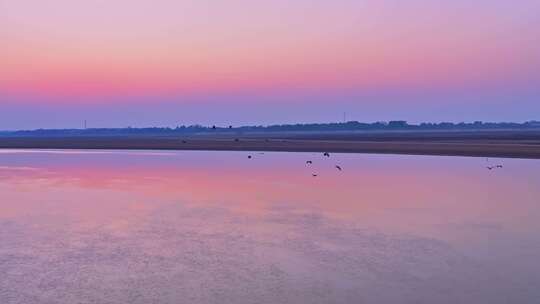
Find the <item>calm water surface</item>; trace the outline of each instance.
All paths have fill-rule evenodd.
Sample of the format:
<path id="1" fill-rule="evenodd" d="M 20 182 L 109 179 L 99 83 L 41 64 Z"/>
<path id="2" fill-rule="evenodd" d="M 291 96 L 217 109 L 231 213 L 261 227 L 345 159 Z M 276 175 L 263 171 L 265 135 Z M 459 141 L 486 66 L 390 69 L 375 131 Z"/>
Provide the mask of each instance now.
<path id="1" fill-rule="evenodd" d="M 472 158 L 332 154 L 329 159 L 313 153 L 184 152 L 56 151 L 0 150 L 0 303 L 508 303 L 540 303 L 540 161 Z M 484 167 L 491 164 L 503 164 L 505 168 L 489 171 Z M 344 168 L 340 173 L 335 167 L 336 163 Z M 306 160 L 313 160 L 313 166 L 305 165 Z"/>

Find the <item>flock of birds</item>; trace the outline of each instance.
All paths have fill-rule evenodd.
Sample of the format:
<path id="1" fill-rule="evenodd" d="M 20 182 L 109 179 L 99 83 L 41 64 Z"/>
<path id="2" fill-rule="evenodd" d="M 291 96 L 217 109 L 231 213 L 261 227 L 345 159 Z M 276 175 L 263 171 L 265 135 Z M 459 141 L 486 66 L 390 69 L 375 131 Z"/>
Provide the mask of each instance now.
<path id="1" fill-rule="evenodd" d="M 495 165 L 493 166 L 487 166 L 485 167 L 489 170 L 491 170 L 499 168 L 503 168 L 503 166 L 501 165 Z"/>
<path id="2" fill-rule="evenodd" d="M 330 158 L 330 153 L 328 152 L 324 152 L 323 155 L 323 157 Z M 335 165 L 335 168 L 339 171 L 343 171 L 343 168 L 339 165 Z M 308 160 L 307 162 L 306 160 L 306 165 L 312 165 L 313 163 L 313 161 L 312 160 Z M 318 177 L 318 173 L 312 173 L 312 177 Z M 247 157 L 248 159 L 252 159 L 253 157 L 252 155 L 248 155 Z M 241 141 L 237 138 L 234 139 L 235 143 Z M 188 142 L 185 140 L 181 140 L 183 144 L 186 144 Z M 267 142 L 270 140 L 266 139 L 265 138 L 265 142 Z M 213 125 L 212 129 L 216 129 L 215 125 L 214 127 Z M 264 152 L 260 152 L 259 154 L 264 154 Z M 229 128 L 232 128 L 230 125 Z"/>
<path id="3" fill-rule="evenodd" d="M 486 169 L 491 170 L 489 171 L 496 169 L 502 169 L 503 167 L 503 165 L 499 164 L 495 165 L 490 165 L 486 166 Z M 486 158 L 486 162 L 489 162 L 489 158 Z"/>
<path id="4" fill-rule="evenodd" d="M 496 165 L 488 165 L 487 164 L 486 169 L 491 170 L 489 171 L 496 169 L 502 169 L 504 165 L 498 164 Z M 340 171 L 343 171 L 343 168 L 339 165 L 335 165 L 335 168 Z M 306 165 L 312 165 L 314 161 L 310 160 L 306 160 Z M 323 155 L 325 157 L 330 158 L 330 153 L 328 152 L 324 152 Z M 312 173 L 313 178 L 318 176 L 318 174 L 316 173 Z M 239 138 L 235 138 L 234 140 L 235 142 L 239 142 Z M 248 159 L 253 159 L 252 155 L 248 155 Z M 182 139 L 182 143 L 187 143 L 187 141 Z M 489 162 L 489 158 L 486 158 L 486 162 Z M 211 128 L 216 129 L 215 125 Z M 266 139 L 264 140 L 267 142 L 270 140 Z M 264 152 L 260 152 L 259 154 L 264 154 Z M 229 128 L 233 128 L 230 125 Z"/>
<path id="5" fill-rule="evenodd" d="M 502 169 L 504 165 L 500 164 L 496 164 L 498 165 L 490 165 L 486 166 L 487 169 L 491 171 L 491 170 L 498 169 Z M 306 160 L 306 165 L 312 165 L 314 161 L 310 160 Z M 344 170 L 343 169 L 340 165 L 335 165 L 335 168 L 340 171 Z M 324 152 L 323 155 L 325 157 L 330 158 L 330 154 L 328 152 Z M 314 177 L 318 177 L 318 174 L 316 173 L 312 173 L 313 178 Z M 248 155 L 248 159 L 252 159 L 252 155 Z M 489 158 L 486 158 L 486 162 L 489 162 Z M 265 154 L 261 152 L 260 154 Z"/>
<path id="6" fill-rule="evenodd" d="M 339 171 L 343 171 L 343 168 L 339 165 L 335 165 L 335 168 Z M 324 152 L 323 154 L 323 158 L 324 157 L 330 158 L 330 154 L 328 152 Z M 307 160 L 306 163 L 306 165 L 312 165 L 313 163 L 313 161 L 311 160 Z M 318 173 L 312 173 L 312 177 L 318 177 Z M 248 155 L 248 159 L 252 159 L 253 157 L 252 155 Z M 260 152 L 259 154 L 264 154 L 264 152 Z"/>

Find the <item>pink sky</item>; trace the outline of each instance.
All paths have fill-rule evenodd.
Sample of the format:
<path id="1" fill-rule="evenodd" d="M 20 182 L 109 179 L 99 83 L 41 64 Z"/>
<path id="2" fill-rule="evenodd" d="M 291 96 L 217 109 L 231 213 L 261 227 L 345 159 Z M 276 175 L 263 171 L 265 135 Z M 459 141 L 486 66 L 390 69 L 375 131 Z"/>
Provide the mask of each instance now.
<path id="1" fill-rule="evenodd" d="M 535 119 L 529 113 L 540 110 L 538 103 L 540 79 L 540 2 L 533 0 L 511 1 L 373 0 L 336 0 L 259 1 L 111 0 L 78 1 L 74 0 L 0 0 L 0 105 L 4 106 L 0 128 L 66 127 L 72 124 L 71 118 L 85 112 L 102 126 L 207 122 L 217 119 L 203 113 L 212 105 L 231 112 L 246 112 L 223 120 L 242 123 L 326 120 L 333 118 L 325 114 L 336 105 L 346 111 L 364 113 L 351 118 L 370 120 L 401 118 L 416 120 L 458 120 L 470 118 L 457 115 L 464 105 L 470 106 L 480 119 L 511 120 Z M 125 118 L 125 109 L 130 106 L 145 111 L 152 108 L 151 117 Z M 31 123 L 42 111 L 58 114 L 37 124 Z M 298 110 L 297 117 L 282 117 L 292 101 Z M 172 111 L 195 113 L 189 119 L 170 116 Z M 317 108 L 317 112 L 302 114 L 300 108 L 310 106 Z M 451 111 L 456 114 L 432 116 L 428 113 Z M 482 116 L 489 105 L 493 112 Z M 253 120 L 240 119 L 248 114 Z"/>

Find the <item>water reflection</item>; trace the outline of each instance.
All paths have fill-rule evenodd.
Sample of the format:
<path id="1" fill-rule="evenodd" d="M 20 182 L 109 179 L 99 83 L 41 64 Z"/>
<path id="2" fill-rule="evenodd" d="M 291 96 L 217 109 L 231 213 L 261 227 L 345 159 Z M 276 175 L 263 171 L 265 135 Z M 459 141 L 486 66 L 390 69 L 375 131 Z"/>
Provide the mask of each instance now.
<path id="1" fill-rule="evenodd" d="M 528 160 L 504 160 L 505 168 L 494 172 L 485 170 L 485 159 L 470 158 L 357 155 L 333 155 L 328 159 L 319 154 L 253 153 L 253 159 L 247 159 L 248 153 L 217 152 L 25 151 L 5 150 L 0 153 L 0 274 L 0 296 L 9 303 L 93 303 L 177 303 L 181 301 L 200 303 L 270 303 L 293 302 L 324 303 L 454 303 L 458 302 L 527 303 L 540 296 L 540 268 L 535 261 L 540 254 L 539 222 L 540 162 Z M 309 159 L 315 161 L 312 167 L 304 163 Z M 344 168 L 341 172 L 335 169 L 336 163 Z M 310 175 L 315 171 L 320 175 L 316 179 Z"/>

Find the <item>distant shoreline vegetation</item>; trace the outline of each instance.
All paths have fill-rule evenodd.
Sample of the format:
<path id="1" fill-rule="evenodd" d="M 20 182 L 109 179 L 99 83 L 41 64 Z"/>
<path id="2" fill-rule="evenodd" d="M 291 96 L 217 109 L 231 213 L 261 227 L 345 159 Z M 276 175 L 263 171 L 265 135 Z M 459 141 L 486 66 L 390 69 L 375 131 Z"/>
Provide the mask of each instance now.
<path id="1" fill-rule="evenodd" d="M 349 121 L 341 123 L 325 123 L 291 124 L 260 126 L 201 126 L 203 125 L 177 126 L 176 128 L 164 127 L 132 128 L 133 127 L 121 128 L 99 128 L 77 129 L 45 129 L 10 131 L 0 131 L 0 136 L 8 137 L 17 136 L 119 136 L 142 135 L 178 135 L 223 133 L 253 133 L 276 132 L 320 132 L 343 131 L 435 131 L 447 130 L 450 131 L 454 130 L 458 131 L 491 130 L 526 129 L 540 129 L 540 121 L 530 121 L 522 123 L 500 122 L 499 123 L 478 121 L 470 123 L 453 123 L 449 122 L 410 124 L 405 121 L 397 121 L 366 123 L 355 121 Z"/>

